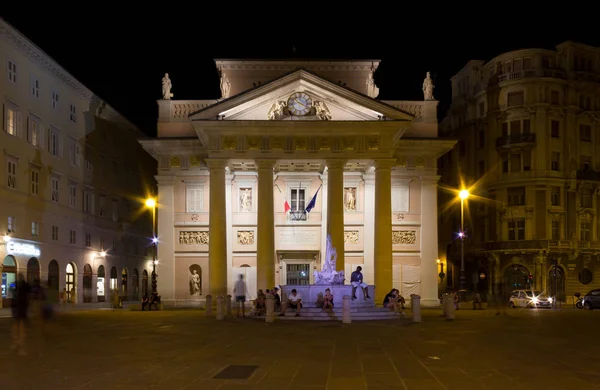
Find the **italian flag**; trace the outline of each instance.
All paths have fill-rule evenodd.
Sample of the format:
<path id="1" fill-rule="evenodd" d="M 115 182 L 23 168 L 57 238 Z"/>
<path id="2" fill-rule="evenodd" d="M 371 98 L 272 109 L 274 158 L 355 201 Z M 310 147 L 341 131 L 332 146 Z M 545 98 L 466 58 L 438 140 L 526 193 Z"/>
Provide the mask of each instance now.
<path id="1" fill-rule="evenodd" d="M 284 213 L 286 213 L 291 210 L 291 208 L 288 201 L 286 197 L 284 197 Z M 277 184 L 275 185 L 278 190 L 280 194 L 283 194 L 278 185 Z"/>

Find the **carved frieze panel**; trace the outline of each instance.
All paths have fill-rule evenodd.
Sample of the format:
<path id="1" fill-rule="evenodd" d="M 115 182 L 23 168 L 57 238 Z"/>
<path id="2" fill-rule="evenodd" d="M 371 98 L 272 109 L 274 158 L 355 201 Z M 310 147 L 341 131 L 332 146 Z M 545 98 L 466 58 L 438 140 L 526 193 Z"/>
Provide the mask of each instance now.
<path id="1" fill-rule="evenodd" d="M 330 148 L 329 139 L 324 137 L 320 137 L 318 140 L 318 146 L 319 150 L 329 150 Z"/>
<path id="2" fill-rule="evenodd" d="M 193 167 L 197 167 L 201 166 L 201 160 L 200 156 L 190 156 L 190 165 Z"/>
<path id="3" fill-rule="evenodd" d="M 355 230 L 351 230 L 353 231 L 345 231 L 344 234 L 344 243 L 347 243 L 353 245 L 357 245 L 359 241 L 358 242 L 359 236 L 359 231 Z"/>
<path id="4" fill-rule="evenodd" d="M 285 138 L 283 137 L 272 137 L 271 140 L 271 149 L 276 150 L 283 150 L 285 147 Z"/>
<path id="5" fill-rule="evenodd" d="M 378 136 L 368 136 L 366 140 L 366 145 L 368 150 L 378 150 L 379 148 L 380 140 Z"/>
<path id="6" fill-rule="evenodd" d="M 237 144 L 237 140 L 235 136 L 224 136 L 222 140 L 222 145 L 224 149 L 231 150 L 236 149 Z"/>
<path id="7" fill-rule="evenodd" d="M 245 231 L 237 231 L 237 241 L 239 245 L 253 245 L 255 240 L 255 235 L 253 230 L 249 230 Z"/>
<path id="8" fill-rule="evenodd" d="M 188 245 L 209 245 L 209 231 L 179 231 L 179 244 Z"/>
<path id="9" fill-rule="evenodd" d="M 247 139 L 247 146 L 249 150 L 256 150 L 260 149 L 261 142 L 261 138 L 258 136 L 248 136 Z"/>
<path id="10" fill-rule="evenodd" d="M 392 245 L 416 245 L 416 230 L 398 230 L 392 232 Z"/>
<path id="11" fill-rule="evenodd" d="M 172 156 L 170 159 L 170 166 L 173 167 L 180 167 L 181 165 L 181 161 L 179 157 Z"/>
<path id="12" fill-rule="evenodd" d="M 354 150 L 355 148 L 355 138 L 351 137 L 346 137 L 341 140 L 341 148 L 344 150 Z"/>
<path id="13" fill-rule="evenodd" d="M 301 151 L 307 150 L 308 144 L 308 142 L 306 138 L 302 137 L 303 138 L 296 138 L 294 141 L 296 150 L 303 150 Z"/>

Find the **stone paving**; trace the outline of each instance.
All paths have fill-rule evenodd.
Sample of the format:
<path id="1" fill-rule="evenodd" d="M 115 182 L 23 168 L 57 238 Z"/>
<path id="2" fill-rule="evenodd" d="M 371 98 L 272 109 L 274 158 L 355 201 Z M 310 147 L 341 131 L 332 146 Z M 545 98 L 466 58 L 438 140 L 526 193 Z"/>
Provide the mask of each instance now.
<path id="1" fill-rule="evenodd" d="M 11 318 L 0 319 L 0 389 L 133 389 L 306 390 L 461 389 L 565 389 L 582 390 L 600 388 L 600 363 L 598 327 L 600 312 L 577 310 L 550 311 L 513 309 L 504 316 L 494 316 L 494 311 L 458 311 L 455 322 L 447 322 L 434 311 L 423 311 L 423 323 L 413 324 L 407 319 L 369 323 L 364 322 L 348 324 L 329 322 L 283 321 L 268 325 L 262 320 L 244 318 L 221 321 L 204 317 L 202 311 L 190 310 L 153 312 L 107 311 L 74 312 L 62 314 L 42 330 L 30 325 L 27 356 L 18 356 L 9 349 Z M 250 366 L 251 377 L 245 379 L 213 378 L 229 365 Z"/>

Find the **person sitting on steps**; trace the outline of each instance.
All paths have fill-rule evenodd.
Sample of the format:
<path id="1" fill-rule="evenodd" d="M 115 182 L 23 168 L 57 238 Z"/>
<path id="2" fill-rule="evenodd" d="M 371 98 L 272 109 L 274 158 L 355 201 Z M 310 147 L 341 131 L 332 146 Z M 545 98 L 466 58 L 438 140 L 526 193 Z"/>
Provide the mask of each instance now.
<path id="1" fill-rule="evenodd" d="M 303 305 L 302 304 L 302 299 L 300 294 L 298 294 L 296 289 L 292 289 L 292 291 L 288 298 L 287 302 L 284 302 L 282 306 L 282 310 L 279 316 L 285 316 L 285 312 L 287 309 L 289 307 L 296 310 L 296 314 L 294 315 L 297 317 L 301 315 L 299 313 Z"/>
<path id="2" fill-rule="evenodd" d="M 333 310 L 334 306 L 333 300 L 334 298 L 329 288 L 325 289 L 325 294 L 323 298 L 323 304 L 322 311 L 324 311 L 328 309 Z"/>
<path id="3" fill-rule="evenodd" d="M 351 273 L 352 296 L 352 300 L 357 299 L 356 294 L 356 290 L 359 285 L 363 292 L 363 296 L 364 300 L 371 299 L 368 292 L 368 285 L 363 282 L 362 267 L 358 266 L 355 271 Z"/>

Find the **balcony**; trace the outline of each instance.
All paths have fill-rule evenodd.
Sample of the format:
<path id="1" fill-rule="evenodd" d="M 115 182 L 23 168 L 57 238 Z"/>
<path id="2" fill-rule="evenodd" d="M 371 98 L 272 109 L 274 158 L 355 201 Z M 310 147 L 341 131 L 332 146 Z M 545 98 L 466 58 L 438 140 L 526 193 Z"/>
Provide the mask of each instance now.
<path id="1" fill-rule="evenodd" d="M 539 68 L 537 69 L 531 69 L 523 70 L 512 72 L 505 73 L 498 76 L 498 82 L 503 82 L 522 79 L 525 78 L 541 77 L 545 77 L 565 79 L 566 77 L 566 71 L 559 69 L 551 69 Z"/>
<path id="2" fill-rule="evenodd" d="M 496 148 L 508 148 L 520 146 L 522 147 L 529 144 L 535 144 L 536 140 L 536 136 L 535 133 L 530 133 L 526 134 L 519 134 L 504 136 L 497 138 L 496 143 Z"/>
<path id="3" fill-rule="evenodd" d="M 598 171 L 591 170 L 587 169 L 588 170 L 578 170 L 576 176 L 577 180 L 594 181 L 600 181 L 600 172 Z"/>
<path id="4" fill-rule="evenodd" d="M 548 250 L 548 240 L 516 240 L 514 241 L 504 241 L 490 242 L 484 243 L 484 250 L 489 251 L 500 251 L 523 250 L 531 250 L 535 251 Z"/>

